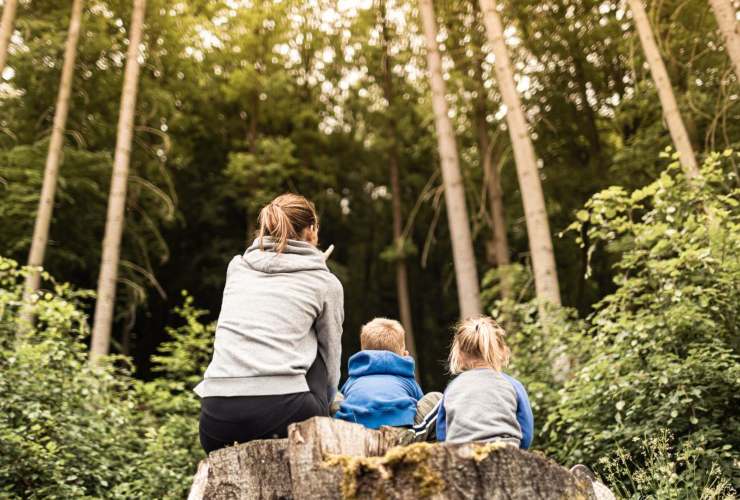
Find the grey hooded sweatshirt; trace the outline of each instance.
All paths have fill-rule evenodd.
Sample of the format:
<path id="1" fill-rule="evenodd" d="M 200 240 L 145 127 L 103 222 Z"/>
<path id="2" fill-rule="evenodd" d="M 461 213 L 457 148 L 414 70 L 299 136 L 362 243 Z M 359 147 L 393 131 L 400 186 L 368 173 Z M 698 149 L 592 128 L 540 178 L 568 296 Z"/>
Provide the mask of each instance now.
<path id="1" fill-rule="evenodd" d="M 307 242 L 289 240 L 283 253 L 275 253 L 275 243 L 269 238 L 264 238 L 262 251 L 257 239 L 243 255 L 234 257 L 228 267 L 221 311 L 216 328 L 213 358 L 204 375 L 204 379 L 194 390 L 201 397 L 278 395 L 309 391 L 304 375 L 319 354 L 327 366 L 329 402 L 334 398 L 340 375 L 341 338 L 344 315 L 342 284 L 328 269 L 322 252 Z"/>

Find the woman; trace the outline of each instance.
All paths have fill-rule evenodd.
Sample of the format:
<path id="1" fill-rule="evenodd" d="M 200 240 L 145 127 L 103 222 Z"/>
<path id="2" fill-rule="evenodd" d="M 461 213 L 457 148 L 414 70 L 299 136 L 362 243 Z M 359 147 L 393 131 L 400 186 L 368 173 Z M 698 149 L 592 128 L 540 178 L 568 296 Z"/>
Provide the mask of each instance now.
<path id="1" fill-rule="evenodd" d="M 330 403 L 334 397 L 339 379 L 343 313 L 343 290 L 339 281 L 327 268 L 324 256 L 316 247 L 318 240 L 318 218 L 313 204 L 303 197 L 295 194 L 285 194 L 276 198 L 261 210 L 259 217 L 259 235 L 243 255 L 234 257 L 228 267 L 222 305 L 216 331 L 213 358 L 195 392 L 201 397 L 200 440 L 207 453 L 232 444 L 259 439 L 287 437 L 287 425 L 316 416 L 328 416 Z"/>

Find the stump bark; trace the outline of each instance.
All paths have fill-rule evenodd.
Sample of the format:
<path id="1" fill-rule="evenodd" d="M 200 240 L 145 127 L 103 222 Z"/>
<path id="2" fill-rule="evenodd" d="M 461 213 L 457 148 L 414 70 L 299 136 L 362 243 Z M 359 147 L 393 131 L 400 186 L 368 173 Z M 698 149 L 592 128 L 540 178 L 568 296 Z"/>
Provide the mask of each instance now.
<path id="1" fill-rule="evenodd" d="M 361 499 L 467 499 L 594 498 L 593 487 L 588 479 L 571 474 L 568 470 L 542 456 L 504 445 L 479 443 L 460 445 L 441 443 L 422 443 L 400 446 L 409 433 L 398 429 L 368 430 L 359 425 L 327 418 L 316 418 L 290 426 L 288 439 L 258 441 L 234 446 L 213 453 L 200 464 L 188 500 L 289 499 L 299 500 L 356 498 Z"/>

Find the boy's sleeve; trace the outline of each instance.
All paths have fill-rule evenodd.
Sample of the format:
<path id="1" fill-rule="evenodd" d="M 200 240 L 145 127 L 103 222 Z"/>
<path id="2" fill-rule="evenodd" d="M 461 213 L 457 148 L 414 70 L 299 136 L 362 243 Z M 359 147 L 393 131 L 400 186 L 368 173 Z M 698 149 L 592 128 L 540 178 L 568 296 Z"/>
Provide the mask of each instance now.
<path id="1" fill-rule="evenodd" d="M 446 440 L 446 412 L 444 404 L 444 395 L 438 411 L 436 426 L 436 435 L 437 441 L 442 442 Z"/>
<path id="2" fill-rule="evenodd" d="M 349 377 L 341 388 L 340 391 L 345 398 L 346 398 L 347 394 L 349 391 L 355 380 L 353 377 Z"/>
<path id="3" fill-rule="evenodd" d="M 527 393 L 522 384 L 517 380 L 511 377 L 506 376 L 513 386 L 515 390 L 517 399 L 517 406 L 516 417 L 522 431 L 522 438 L 520 448 L 527 449 L 531 446 L 533 440 L 534 428 L 534 422 L 533 415 Z"/>
<path id="4" fill-rule="evenodd" d="M 316 328 L 319 352 L 327 368 L 328 382 L 327 392 L 329 404 L 333 401 L 340 380 L 341 346 L 342 326 L 344 319 L 344 298 L 342 285 L 333 274 L 325 297 L 322 311 L 316 321 Z"/>
<path id="5" fill-rule="evenodd" d="M 418 400 L 423 399 L 424 395 L 424 394 L 419 384 L 415 380 L 413 381 L 414 397 Z"/>

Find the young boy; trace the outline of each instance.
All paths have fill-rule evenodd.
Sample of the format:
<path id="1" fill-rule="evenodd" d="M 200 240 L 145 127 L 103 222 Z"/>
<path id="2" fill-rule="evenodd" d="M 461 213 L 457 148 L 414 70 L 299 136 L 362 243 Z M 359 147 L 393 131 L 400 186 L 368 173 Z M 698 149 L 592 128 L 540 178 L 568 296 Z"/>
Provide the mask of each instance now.
<path id="1" fill-rule="evenodd" d="M 415 379 L 415 365 L 405 348 L 405 331 L 398 321 L 382 318 L 375 318 L 363 326 L 361 332 L 361 351 L 353 355 L 348 361 L 349 378 L 341 390 L 344 398 L 335 417 L 344 420 L 361 424 L 368 428 L 377 429 L 384 425 L 388 426 L 409 427 L 413 426 L 417 417 L 417 404 L 425 396 Z M 433 393 L 426 396 L 425 401 L 433 396 Z M 441 394 L 437 393 L 436 399 L 441 398 Z"/>

